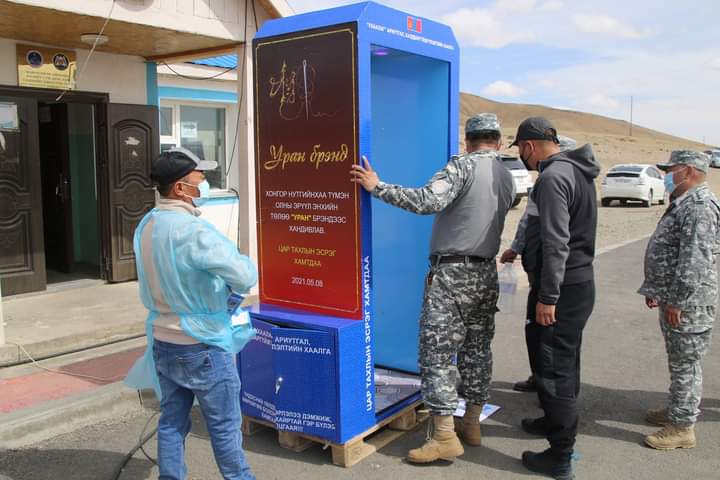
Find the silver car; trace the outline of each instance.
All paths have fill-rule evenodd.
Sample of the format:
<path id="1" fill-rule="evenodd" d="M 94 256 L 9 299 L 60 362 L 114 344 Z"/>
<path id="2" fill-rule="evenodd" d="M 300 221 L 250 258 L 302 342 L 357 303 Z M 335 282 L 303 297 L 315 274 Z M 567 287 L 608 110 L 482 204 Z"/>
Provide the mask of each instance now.
<path id="1" fill-rule="evenodd" d="M 720 168 L 720 150 L 706 150 L 705 152 L 710 158 L 710 166 L 716 168 Z"/>

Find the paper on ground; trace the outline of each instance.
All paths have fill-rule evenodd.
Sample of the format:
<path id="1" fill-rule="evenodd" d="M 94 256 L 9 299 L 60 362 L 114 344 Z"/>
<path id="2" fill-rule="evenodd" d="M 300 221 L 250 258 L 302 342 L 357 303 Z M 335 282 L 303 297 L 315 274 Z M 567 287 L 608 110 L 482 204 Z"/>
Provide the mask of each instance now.
<path id="1" fill-rule="evenodd" d="M 492 415 L 500 409 L 500 406 L 489 404 L 485 404 L 482 412 L 480 416 L 480 423 Z M 461 398 L 459 402 L 458 406 L 453 416 L 460 417 L 465 415 L 466 404 L 465 400 Z"/>

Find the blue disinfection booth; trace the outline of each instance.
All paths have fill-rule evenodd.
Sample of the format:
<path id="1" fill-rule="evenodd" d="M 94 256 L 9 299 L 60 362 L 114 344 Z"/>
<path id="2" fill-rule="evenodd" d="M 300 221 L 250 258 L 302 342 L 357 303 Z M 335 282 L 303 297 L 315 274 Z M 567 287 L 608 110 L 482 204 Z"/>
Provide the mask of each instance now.
<path id="1" fill-rule="evenodd" d="M 255 157 L 260 285 L 260 301 L 250 315 L 257 334 L 239 356 L 244 415 L 273 423 L 277 428 L 343 444 L 420 398 L 417 374 L 418 326 L 433 218 L 409 213 L 383 204 L 350 181 L 350 166 L 367 156 L 384 181 L 420 187 L 458 148 L 458 46 L 450 27 L 370 2 L 354 5 L 268 21 L 253 41 Z"/>

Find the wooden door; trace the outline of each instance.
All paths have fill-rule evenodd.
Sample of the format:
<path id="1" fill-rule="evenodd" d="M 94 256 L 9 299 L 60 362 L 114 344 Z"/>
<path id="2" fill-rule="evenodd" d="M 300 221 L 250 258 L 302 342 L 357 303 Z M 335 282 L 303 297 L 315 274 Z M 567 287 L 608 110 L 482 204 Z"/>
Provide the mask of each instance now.
<path id="1" fill-rule="evenodd" d="M 150 177 L 151 162 L 159 155 L 159 113 L 157 107 L 145 105 L 108 104 L 103 115 L 107 120 L 105 124 L 101 125 L 102 137 L 107 139 L 107 157 L 100 162 L 101 193 L 101 215 L 103 223 L 103 263 L 104 277 L 111 282 L 118 282 L 137 279 L 133 247 L 133 238 L 136 227 L 144 215 L 154 206 L 155 192 Z"/>
<path id="2" fill-rule="evenodd" d="M 2 280 L 2 296 L 42 290 L 46 289 L 46 274 L 43 233 L 43 223 L 38 126 L 38 107 L 35 99 L 0 96 L 0 276 Z"/>

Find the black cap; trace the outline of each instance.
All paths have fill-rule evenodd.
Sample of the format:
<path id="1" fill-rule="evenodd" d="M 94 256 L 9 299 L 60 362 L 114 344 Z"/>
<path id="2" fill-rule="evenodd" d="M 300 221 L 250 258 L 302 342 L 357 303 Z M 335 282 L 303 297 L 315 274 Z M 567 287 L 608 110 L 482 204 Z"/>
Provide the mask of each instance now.
<path id="1" fill-rule="evenodd" d="M 182 178 L 189 173 L 195 170 L 204 171 L 214 170 L 218 166 L 217 162 L 202 160 L 190 151 L 184 148 L 178 147 L 162 152 L 159 156 L 153 163 L 151 169 L 151 178 L 157 185 L 168 185 Z"/>
<path id="2" fill-rule="evenodd" d="M 516 146 L 519 141 L 534 140 L 541 140 L 552 141 L 555 143 L 559 143 L 557 135 L 557 131 L 550 121 L 543 117 L 531 117 L 526 119 L 519 125 L 515 139 L 510 146 Z"/>

